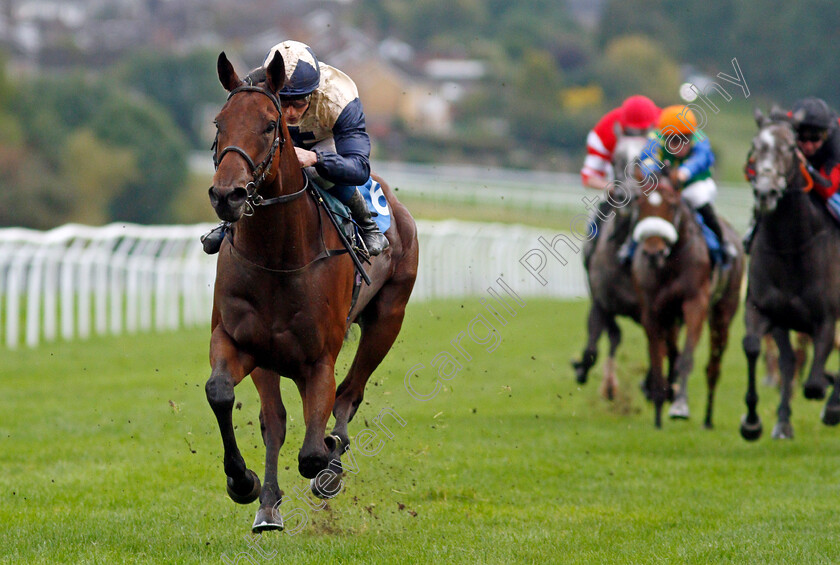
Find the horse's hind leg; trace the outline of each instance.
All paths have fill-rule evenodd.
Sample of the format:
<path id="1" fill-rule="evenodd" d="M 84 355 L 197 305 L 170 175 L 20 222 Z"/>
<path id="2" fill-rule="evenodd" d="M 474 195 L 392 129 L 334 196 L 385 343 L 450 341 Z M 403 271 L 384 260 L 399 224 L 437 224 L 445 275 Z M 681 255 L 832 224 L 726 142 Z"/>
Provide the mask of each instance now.
<path id="1" fill-rule="evenodd" d="M 588 339 L 580 360 L 572 362 L 576 377 L 577 382 L 584 385 L 588 379 L 588 372 L 595 363 L 597 359 L 597 343 L 607 324 L 608 317 L 601 307 L 593 301 L 591 305 L 587 321 Z"/>
<path id="2" fill-rule="evenodd" d="M 304 373 L 295 378 L 295 382 L 301 394 L 306 428 L 303 444 L 299 452 L 298 461 L 299 472 L 303 477 L 313 479 L 322 471 L 328 468 L 331 457 L 331 450 L 324 438 L 325 432 L 335 397 L 334 356 L 329 356 L 316 363 Z"/>
<path id="3" fill-rule="evenodd" d="M 332 433 L 338 436 L 345 446 L 349 446 L 348 424 L 352 419 L 363 399 L 366 384 L 370 376 L 378 366 L 391 348 L 400 330 L 404 316 L 406 303 L 411 292 L 412 284 L 399 284 L 393 283 L 382 288 L 379 293 L 362 313 L 360 323 L 362 331 L 358 349 L 347 375 L 336 391 L 336 400 L 333 412 L 335 419 L 335 425 Z"/>
<path id="4" fill-rule="evenodd" d="M 805 398 L 813 400 L 821 400 L 825 397 L 827 382 L 825 374 L 825 366 L 828 358 L 833 349 L 835 333 L 835 320 L 825 320 L 817 329 L 813 336 L 814 352 L 810 371 L 807 380 L 804 384 L 803 391 Z"/>
<path id="5" fill-rule="evenodd" d="M 608 316 L 605 321 L 610 345 L 608 358 L 604 368 L 604 374 L 599 391 L 600 395 L 609 400 L 614 400 L 618 387 L 618 380 L 616 374 L 616 368 L 615 357 L 617 349 L 621 342 L 622 334 L 614 316 Z"/>
<path id="6" fill-rule="evenodd" d="M 254 360 L 249 356 L 240 353 L 230 338 L 218 325 L 212 333 L 210 350 L 212 373 L 205 386 L 206 396 L 218 422 L 224 449 L 224 468 L 227 479 L 227 492 L 231 499 L 238 503 L 247 504 L 257 499 L 260 493 L 260 481 L 254 472 L 247 467 L 237 445 L 232 422 L 232 412 L 235 400 L 234 388 L 254 367 Z"/>
<path id="7" fill-rule="evenodd" d="M 721 302 L 716 305 L 710 318 L 710 347 L 709 360 L 706 368 L 707 384 L 707 403 L 704 427 L 710 430 L 713 426 L 712 419 L 715 393 L 720 374 L 722 357 L 727 347 L 731 320 L 737 308 L 737 302 L 730 304 Z"/>
<path id="8" fill-rule="evenodd" d="M 840 423 L 840 375 L 838 375 L 833 377 L 833 391 L 823 409 L 821 416 L 821 420 L 825 425 L 834 426 Z"/>
<path id="9" fill-rule="evenodd" d="M 773 331 L 773 336 L 779 351 L 779 370 L 781 378 L 780 391 L 780 403 L 777 410 L 778 421 L 773 430 L 772 435 L 773 439 L 793 439 L 793 429 L 790 420 L 791 412 L 790 401 L 792 394 L 792 386 L 796 360 L 794 351 L 791 344 L 788 330 L 776 327 Z"/>
<path id="10" fill-rule="evenodd" d="M 259 416 L 262 435 L 266 450 L 265 474 L 260 496 L 260 505 L 252 529 L 255 533 L 268 530 L 283 529 L 283 522 L 278 507 L 283 495 L 277 481 L 277 468 L 279 451 L 285 441 L 286 427 L 286 412 L 280 392 L 280 376 L 276 372 L 258 369 L 253 372 L 251 377 L 259 393 L 261 406 Z"/>
<path id="11" fill-rule="evenodd" d="M 832 377 L 832 382 L 833 388 L 832 393 L 822 411 L 821 418 L 822 421 L 825 425 L 834 426 L 840 423 L 840 372 Z M 837 338 L 835 338 L 835 348 L 837 345 Z"/>

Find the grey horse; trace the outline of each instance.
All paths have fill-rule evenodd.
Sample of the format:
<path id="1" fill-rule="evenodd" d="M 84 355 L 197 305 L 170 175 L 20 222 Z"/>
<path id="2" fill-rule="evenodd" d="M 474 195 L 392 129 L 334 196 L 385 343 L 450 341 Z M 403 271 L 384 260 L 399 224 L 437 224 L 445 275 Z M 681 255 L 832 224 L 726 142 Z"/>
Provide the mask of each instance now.
<path id="1" fill-rule="evenodd" d="M 747 414 L 742 418 L 740 433 L 746 440 L 757 440 L 763 431 L 757 412 L 756 363 L 761 351 L 761 337 L 771 332 L 780 351 L 781 399 L 777 412 L 778 419 L 771 436 L 781 440 L 793 437 L 790 402 L 795 362 L 788 331 L 793 330 L 805 333 L 811 337 L 814 345 L 813 358 L 803 389 L 805 398 L 817 400 L 825 398 L 828 380 L 825 374 L 825 364 L 834 346 L 835 327 L 840 315 L 840 233 L 819 198 L 808 191 L 812 182 L 804 166 L 804 158 L 795 146 L 795 119 L 775 108 L 767 118 L 757 109 L 754 115 L 760 131 L 753 137 L 750 161 L 755 174 L 752 181 L 757 222 L 752 247 L 745 310 L 746 334 L 742 343 L 748 362 Z M 822 419 L 826 425 L 840 424 L 840 389 L 835 382 L 833 391 L 823 410 Z"/>

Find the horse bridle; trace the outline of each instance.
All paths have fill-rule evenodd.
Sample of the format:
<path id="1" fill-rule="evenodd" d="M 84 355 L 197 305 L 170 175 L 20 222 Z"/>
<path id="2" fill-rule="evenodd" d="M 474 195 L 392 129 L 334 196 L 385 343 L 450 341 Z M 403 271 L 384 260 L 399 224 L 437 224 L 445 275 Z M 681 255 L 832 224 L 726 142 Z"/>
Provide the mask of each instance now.
<path id="1" fill-rule="evenodd" d="M 250 169 L 253 179 L 244 187 L 246 191 L 246 204 L 251 207 L 251 212 L 244 215 L 253 215 L 253 207 L 285 203 L 297 199 L 309 188 L 309 176 L 304 175 L 306 181 L 303 188 L 291 194 L 265 199 L 256 192 L 265 180 L 271 168 L 275 154 L 285 143 L 285 139 L 281 136 L 282 128 L 282 111 L 279 99 L 275 94 L 262 87 L 249 84 L 244 84 L 231 90 L 227 98 L 228 102 L 236 94 L 243 92 L 256 92 L 264 95 L 269 98 L 278 112 L 278 116 L 275 122 L 275 137 L 266 157 L 257 166 L 244 148 L 234 145 L 227 146 L 218 153 L 218 131 L 212 145 L 214 166 L 217 171 L 223 157 L 229 153 L 236 153 L 244 158 Z"/>

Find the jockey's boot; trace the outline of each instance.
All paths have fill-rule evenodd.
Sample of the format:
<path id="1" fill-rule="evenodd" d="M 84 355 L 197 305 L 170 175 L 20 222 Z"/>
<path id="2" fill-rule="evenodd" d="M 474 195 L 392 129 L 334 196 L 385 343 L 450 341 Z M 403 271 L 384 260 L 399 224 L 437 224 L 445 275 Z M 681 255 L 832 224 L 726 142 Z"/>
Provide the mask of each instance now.
<path id="1" fill-rule="evenodd" d="M 597 244 L 604 218 L 608 217 L 609 208 L 612 208 L 608 201 L 600 201 L 597 212 L 591 215 L 590 218 L 594 231 L 594 236 L 583 244 L 584 269 L 588 270 L 591 257 Z"/>
<path id="2" fill-rule="evenodd" d="M 357 189 L 346 204 L 350 210 L 352 217 L 359 227 L 361 236 L 368 251 L 371 256 L 375 256 L 380 254 L 389 247 L 390 243 L 385 235 L 381 233 L 376 223 L 372 218 L 366 202 L 361 192 Z"/>
<path id="3" fill-rule="evenodd" d="M 617 259 L 622 266 L 631 265 L 637 244 L 631 235 L 622 243 L 617 252 Z"/>
<path id="4" fill-rule="evenodd" d="M 720 224 L 715 211 L 711 204 L 709 203 L 697 208 L 697 212 L 701 215 L 705 223 L 715 234 L 721 247 L 723 258 L 723 266 L 725 267 L 732 264 L 737 255 L 737 251 L 732 243 L 725 239 L 722 228 Z"/>
<path id="5" fill-rule="evenodd" d="M 209 255 L 218 253 L 227 231 L 231 223 L 223 221 L 219 225 L 200 237 L 204 252 Z"/>

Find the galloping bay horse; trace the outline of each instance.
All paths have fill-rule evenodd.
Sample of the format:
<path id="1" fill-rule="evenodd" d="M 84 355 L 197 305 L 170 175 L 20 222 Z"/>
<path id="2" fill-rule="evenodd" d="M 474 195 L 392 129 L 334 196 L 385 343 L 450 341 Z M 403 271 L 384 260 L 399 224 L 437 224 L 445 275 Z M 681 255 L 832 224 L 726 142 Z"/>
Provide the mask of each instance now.
<path id="1" fill-rule="evenodd" d="M 720 371 L 720 361 L 728 341 L 729 327 L 738 306 L 744 266 L 744 257 L 739 238 L 730 225 L 721 219 L 725 236 L 738 250 L 738 255 L 728 268 L 713 270 L 707 245 L 693 211 L 669 181 L 667 171 L 658 177 L 658 188 L 639 192 L 639 211 L 633 234 L 639 245 L 633 258 L 632 275 L 640 299 L 642 323 L 647 334 L 650 365 L 646 387 L 655 407 L 655 426 L 661 428 L 661 408 L 672 393 L 672 383 L 663 377 L 662 365 L 669 341 L 676 342 L 682 324 L 686 328 L 684 345 L 675 362 L 676 390 L 669 414 L 671 418 L 688 419 L 687 382 L 693 367 L 695 350 L 707 318 L 710 330 L 710 353 L 706 369 L 708 393 L 704 426 L 711 429 L 714 394 Z"/>
<path id="2" fill-rule="evenodd" d="M 600 394 L 609 400 L 613 399 L 618 387 L 615 359 L 616 352 L 621 340 L 621 330 L 616 321 L 617 316 L 628 317 L 641 324 L 641 313 L 629 265 L 622 264 L 617 258 L 619 248 L 629 235 L 636 209 L 630 184 L 635 182 L 627 172 L 632 171 L 638 158 L 649 142 L 646 135 L 620 135 L 617 141 L 612 160 L 615 181 L 608 195 L 608 202 L 613 205 L 600 227 L 600 232 L 593 247 L 584 250 L 584 262 L 591 302 L 587 323 L 587 341 L 580 360 L 572 362 L 578 383 L 585 384 L 588 379 L 588 372 L 596 362 L 598 354 L 598 340 L 606 329 L 609 341 L 608 359 L 604 365 Z M 677 351 L 674 347 L 669 353 L 672 368 Z"/>
<path id="3" fill-rule="evenodd" d="M 797 149 L 793 124 L 786 114 L 775 108 L 767 118 L 757 108 L 755 115 L 759 130 L 753 139 L 751 153 L 756 175 L 753 181 L 757 226 L 752 244 L 745 312 L 746 333 L 743 344 L 748 363 L 747 413 L 742 419 L 740 433 L 746 440 L 757 440 L 762 432 L 762 424 L 757 412 L 756 363 L 761 351 L 761 337 L 771 331 L 780 352 L 779 366 L 782 379 L 781 398 L 772 437 L 780 439 L 793 437 L 790 402 L 796 357 L 790 342 L 789 330 L 803 332 L 812 338 L 814 346 L 812 362 L 803 389 L 805 398 L 820 400 L 826 396 L 825 364 L 834 346 L 835 327 L 840 315 L 840 232 L 821 201 L 809 192 L 813 181 L 804 166 L 804 157 Z M 833 391 L 823 410 L 822 419 L 826 425 L 840 424 L 840 389 L 835 381 Z"/>
<path id="4" fill-rule="evenodd" d="M 306 433 L 298 457 L 300 474 L 306 478 L 324 480 L 321 491 L 313 480 L 313 492 L 321 495 L 338 494 L 335 486 L 341 473 L 340 455 L 349 447 L 348 426 L 362 400 L 367 380 L 391 348 L 401 328 L 405 308 L 417 275 L 418 245 L 415 222 L 386 184 L 379 179 L 392 214 L 392 224 L 387 233 L 391 248 L 373 260 L 367 271 L 373 284 L 362 287 L 353 306 L 355 267 L 302 172 L 276 95 L 286 79 L 283 58 L 277 54 L 266 68 L 265 82 L 256 85 L 241 81 L 223 52 L 218 59 L 218 76 L 229 96 L 217 117 L 216 169 L 209 197 L 219 218 L 235 224 L 219 252 L 214 297 L 210 351 L 211 373 L 205 391 L 221 431 L 228 494 L 235 502 L 246 504 L 259 498 L 260 502 L 252 530 L 283 529 L 282 518 L 277 507 L 283 497 L 277 481 L 278 454 L 285 438 L 286 414 L 280 391 L 280 376 L 293 380 L 301 396 Z M 266 450 L 264 483 L 247 466 L 236 444 L 232 419 L 235 386 L 249 374 L 260 395 L 260 422 Z M 348 374 L 336 391 L 334 366 L 348 328 L 354 321 L 362 327 L 360 343 Z M 336 419 L 331 435 L 324 437 L 331 412 Z"/>

